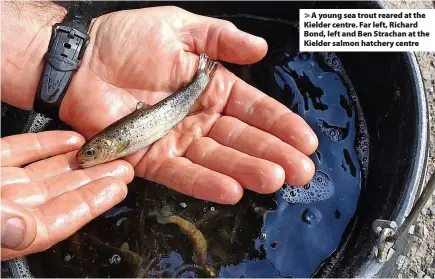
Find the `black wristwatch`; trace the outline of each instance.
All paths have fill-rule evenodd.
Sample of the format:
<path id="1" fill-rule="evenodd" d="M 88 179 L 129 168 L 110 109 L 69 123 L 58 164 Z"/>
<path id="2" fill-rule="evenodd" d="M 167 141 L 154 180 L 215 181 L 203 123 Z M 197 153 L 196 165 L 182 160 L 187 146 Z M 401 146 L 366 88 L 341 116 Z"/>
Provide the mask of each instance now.
<path id="1" fill-rule="evenodd" d="M 71 81 L 73 74 L 79 67 L 79 63 L 89 42 L 88 29 L 91 22 L 92 18 L 83 8 L 80 4 L 77 4 L 70 8 L 62 23 L 57 23 L 54 25 L 47 53 L 45 57 L 45 64 L 38 87 L 34 102 L 34 111 L 43 114 L 52 119 L 58 119 L 60 105 Z"/>

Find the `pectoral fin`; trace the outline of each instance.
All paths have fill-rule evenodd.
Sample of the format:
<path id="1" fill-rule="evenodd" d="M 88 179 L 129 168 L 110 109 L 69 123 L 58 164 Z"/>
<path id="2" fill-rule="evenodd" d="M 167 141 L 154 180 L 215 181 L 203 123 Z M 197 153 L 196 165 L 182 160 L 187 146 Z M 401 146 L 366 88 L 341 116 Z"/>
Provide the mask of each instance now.
<path id="1" fill-rule="evenodd" d="M 136 110 L 138 110 L 142 108 L 147 108 L 152 106 L 141 101 L 138 102 L 137 102 L 136 106 Z"/>
<path id="2" fill-rule="evenodd" d="M 117 150 L 117 154 L 119 154 L 126 150 L 127 147 L 129 146 L 130 142 L 129 140 L 125 141 L 124 141 L 118 145 Z"/>
<path id="3" fill-rule="evenodd" d="M 201 104 L 198 102 L 196 102 L 190 109 L 187 115 L 188 116 L 194 115 L 198 113 L 203 110 L 204 110 L 205 106 Z"/>

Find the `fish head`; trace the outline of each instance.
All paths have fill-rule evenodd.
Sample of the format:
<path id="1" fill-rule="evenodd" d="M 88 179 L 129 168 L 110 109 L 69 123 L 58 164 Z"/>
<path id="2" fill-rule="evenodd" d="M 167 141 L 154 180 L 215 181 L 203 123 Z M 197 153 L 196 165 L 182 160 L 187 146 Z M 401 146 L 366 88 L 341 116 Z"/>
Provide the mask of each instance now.
<path id="1" fill-rule="evenodd" d="M 117 155 L 117 146 L 116 142 L 109 139 L 101 138 L 97 137 L 84 144 L 76 154 L 76 159 L 80 167 L 84 168 L 89 167 L 96 165 L 115 159 Z"/>

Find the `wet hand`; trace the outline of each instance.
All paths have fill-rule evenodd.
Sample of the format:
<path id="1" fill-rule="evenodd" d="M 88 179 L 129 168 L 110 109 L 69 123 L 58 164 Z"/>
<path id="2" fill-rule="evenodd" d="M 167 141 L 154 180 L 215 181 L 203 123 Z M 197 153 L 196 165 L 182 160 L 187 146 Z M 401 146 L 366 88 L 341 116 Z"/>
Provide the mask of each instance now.
<path id="1" fill-rule="evenodd" d="M 244 188 L 261 193 L 273 193 L 285 182 L 297 186 L 305 185 L 314 176 L 314 163 L 306 156 L 313 153 L 318 145 L 318 139 L 303 119 L 283 105 L 243 81 L 220 65 L 208 89 L 198 100 L 203 109 L 196 114 L 188 117 L 166 136 L 149 147 L 125 158 L 134 166 L 136 175 L 156 182 L 188 195 L 220 203 L 234 204 L 241 198 Z M 108 14 L 94 20 L 90 32 L 91 41 L 84 56 L 81 67 L 75 75 L 61 106 L 60 117 L 88 138 L 118 119 L 133 111 L 138 100 L 152 105 L 169 95 L 191 80 L 196 70 L 200 53 L 206 53 L 210 58 L 239 64 L 252 64 L 263 58 L 267 51 L 267 43 L 262 39 L 238 30 L 234 25 L 226 21 L 196 15 L 175 7 L 159 7 L 124 11 Z"/>
<path id="2" fill-rule="evenodd" d="M 35 134 L 24 134 L 1 138 L 1 238 L 2 242 L 1 259 L 6 260 L 45 250 L 70 236 L 91 220 L 112 207 L 125 198 L 127 191 L 126 183 L 130 182 L 134 175 L 131 165 L 122 160 L 118 160 L 84 170 L 76 170 L 74 155 L 84 141 L 83 137 L 74 132 L 66 131 L 51 131 Z"/>

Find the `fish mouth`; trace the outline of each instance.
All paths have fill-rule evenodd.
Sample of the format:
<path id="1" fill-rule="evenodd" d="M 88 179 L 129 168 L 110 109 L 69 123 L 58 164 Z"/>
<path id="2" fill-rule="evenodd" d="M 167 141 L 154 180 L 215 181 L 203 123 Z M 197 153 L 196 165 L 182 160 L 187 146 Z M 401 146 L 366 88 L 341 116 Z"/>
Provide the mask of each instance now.
<path id="1" fill-rule="evenodd" d="M 76 159 L 77 166 L 81 168 L 85 168 L 89 167 L 93 165 L 91 161 L 85 160 L 80 156 L 79 157 L 78 153 L 75 159 Z"/>
<path id="2" fill-rule="evenodd" d="M 77 164 L 79 168 L 86 168 L 86 162 L 81 161 L 77 160 Z"/>
<path id="3" fill-rule="evenodd" d="M 110 160 L 99 158 L 85 158 L 78 156 L 80 157 L 76 157 L 76 161 L 78 166 L 81 168 L 87 168 L 102 164 L 106 163 L 106 162 L 110 161 Z"/>
<path id="4" fill-rule="evenodd" d="M 85 163 L 86 165 L 86 161 L 84 160 L 83 159 L 80 153 L 81 152 L 78 152 L 75 157 L 75 160 L 78 167 L 82 168 Z"/>
<path id="5" fill-rule="evenodd" d="M 89 161 L 79 160 L 78 161 L 78 166 L 81 168 L 86 168 L 94 166 L 98 164 L 98 162 Z"/>

